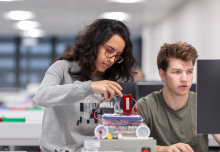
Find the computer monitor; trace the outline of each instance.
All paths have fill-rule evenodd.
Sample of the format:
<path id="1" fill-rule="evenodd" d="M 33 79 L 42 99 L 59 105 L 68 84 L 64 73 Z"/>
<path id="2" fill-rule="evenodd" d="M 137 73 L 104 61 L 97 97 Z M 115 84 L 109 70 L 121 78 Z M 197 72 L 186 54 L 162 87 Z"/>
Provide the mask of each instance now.
<path id="1" fill-rule="evenodd" d="M 124 82 L 122 83 L 123 82 L 119 83 L 122 87 L 123 88 L 122 93 L 125 94 L 131 94 L 134 99 L 136 99 L 136 83 L 134 82 Z"/>
<path id="2" fill-rule="evenodd" d="M 163 87 L 163 83 L 161 82 L 139 82 L 141 83 L 137 83 L 136 86 L 136 96 L 137 100 L 141 98 L 142 97 L 144 97 L 151 93 L 155 91 L 158 91 L 162 89 Z"/>
<path id="3" fill-rule="evenodd" d="M 141 98 L 142 97 L 144 97 L 151 93 L 155 91 L 158 91 L 162 89 L 163 87 L 163 83 L 161 82 L 139 82 L 141 83 L 137 83 L 136 86 L 136 98 L 137 100 Z M 191 89 L 189 90 L 196 92 L 196 84 L 192 84 Z"/>
<path id="4" fill-rule="evenodd" d="M 220 112 L 220 59 L 218 60 L 204 60 L 200 59 L 197 63 L 197 133 L 206 134 L 211 134 L 220 133 L 220 118 L 219 120 Z"/>
<path id="5" fill-rule="evenodd" d="M 119 83 L 122 87 L 123 88 L 122 93 L 125 94 L 131 94 L 132 98 L 136 100 L 136 83 L 134 82 L 122 82 L 120 83 Z M 120 101 L 120 107 L 123 108 L 122 98 L 120 98 L 118 96 L 118 101 L 120 99 L 121 103 Z M 136 101 L 132 100 L 132 106 L 136 103 L 134 102 Z"/>

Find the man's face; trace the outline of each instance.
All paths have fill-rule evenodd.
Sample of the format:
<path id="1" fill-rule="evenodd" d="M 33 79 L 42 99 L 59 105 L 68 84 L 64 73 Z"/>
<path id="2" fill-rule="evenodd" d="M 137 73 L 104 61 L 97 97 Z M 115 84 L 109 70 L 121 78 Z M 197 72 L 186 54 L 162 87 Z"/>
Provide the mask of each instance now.
<path id="1" fill-rule="evenodd" d="M 164 89 L 165 89 L 172 94 L 179 96 L 186 95 L 187 95 L 189 90 L 191 87 L 193 79 L 193 74 L 194 68 L 193 70 L 193 65 L 192 61 L 186 61 L 186 62 L 182 60 L 174 58 L 170 58 L 169 60 L 169 64 L 168 68 L 166 72 L 161 69 L 159 70 L 160 76 L 162 80 L 164 83 Z"/>

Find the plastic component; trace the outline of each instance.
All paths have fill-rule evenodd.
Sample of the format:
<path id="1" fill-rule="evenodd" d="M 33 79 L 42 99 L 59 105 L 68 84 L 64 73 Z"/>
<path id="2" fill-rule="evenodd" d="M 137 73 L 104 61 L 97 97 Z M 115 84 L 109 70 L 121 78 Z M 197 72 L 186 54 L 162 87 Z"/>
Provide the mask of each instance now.
<path id="1" fill-rule="evenodd" d="M 149 127 L 143 124 L 143 125 L 138 126 L 136 130 L 136 136 L 142 138 L 148 138 L 150 134 L 150 130 Z"/>
<path id="2" fill-rule="evenodd" d="M 109 133 L 109 131 L 107 127 L 103 125 L 99 125 L 95 128 L 94 132 L 95 136 L 99 139 L 103 139 L 107 138 L 107 137 Z"/>

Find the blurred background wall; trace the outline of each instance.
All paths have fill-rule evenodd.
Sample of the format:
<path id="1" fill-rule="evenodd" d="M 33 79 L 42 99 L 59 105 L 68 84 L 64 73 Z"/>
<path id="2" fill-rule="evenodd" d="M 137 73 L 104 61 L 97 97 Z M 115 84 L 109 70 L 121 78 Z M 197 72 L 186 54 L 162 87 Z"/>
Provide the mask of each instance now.
<path id="1" fill-rule="evenodd" d="M 179 8 L 177 7 L 174 12 L 167 16 L 163 19 L 157 23 L 150 25 L 146 25 L 143 31 L 142 36 L 142 68 L 148 80 L 158 80 L 159 76 L 157 71 L 156 58 L 161 45 L 166 42 L 167 43 L 171 43 L 179 41 L 184 41 L 189 43 L 193 45 L 197 50 L 199 54 L 199 59 L 219 59 L 220 57 L 220 23 L 220 0 L 195 0 L 190 2 Z"/>

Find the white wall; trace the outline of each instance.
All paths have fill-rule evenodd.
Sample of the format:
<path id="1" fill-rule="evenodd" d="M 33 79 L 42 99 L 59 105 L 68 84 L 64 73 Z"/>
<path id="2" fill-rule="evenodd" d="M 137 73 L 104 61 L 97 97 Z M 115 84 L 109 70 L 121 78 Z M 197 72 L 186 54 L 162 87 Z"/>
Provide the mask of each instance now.
<path id="1" fill-rule="evenodd" d="M 189 43 L 193 45 L 197 50 L 199 54 L 199 59 L 220 59 L 220 0 L 195 0 L 190 2 L 162 21 L 156 24 L 152 25 L 146 25 L 143 31 L 142 36 L 143 40 L 142 69 L 146 76 L 147 80 L 160 80 L 157 69 L 156 60 L 157 54 L 160 48 L 163 43 L 173 43 L 179 41 L 184 41 Z"/>

